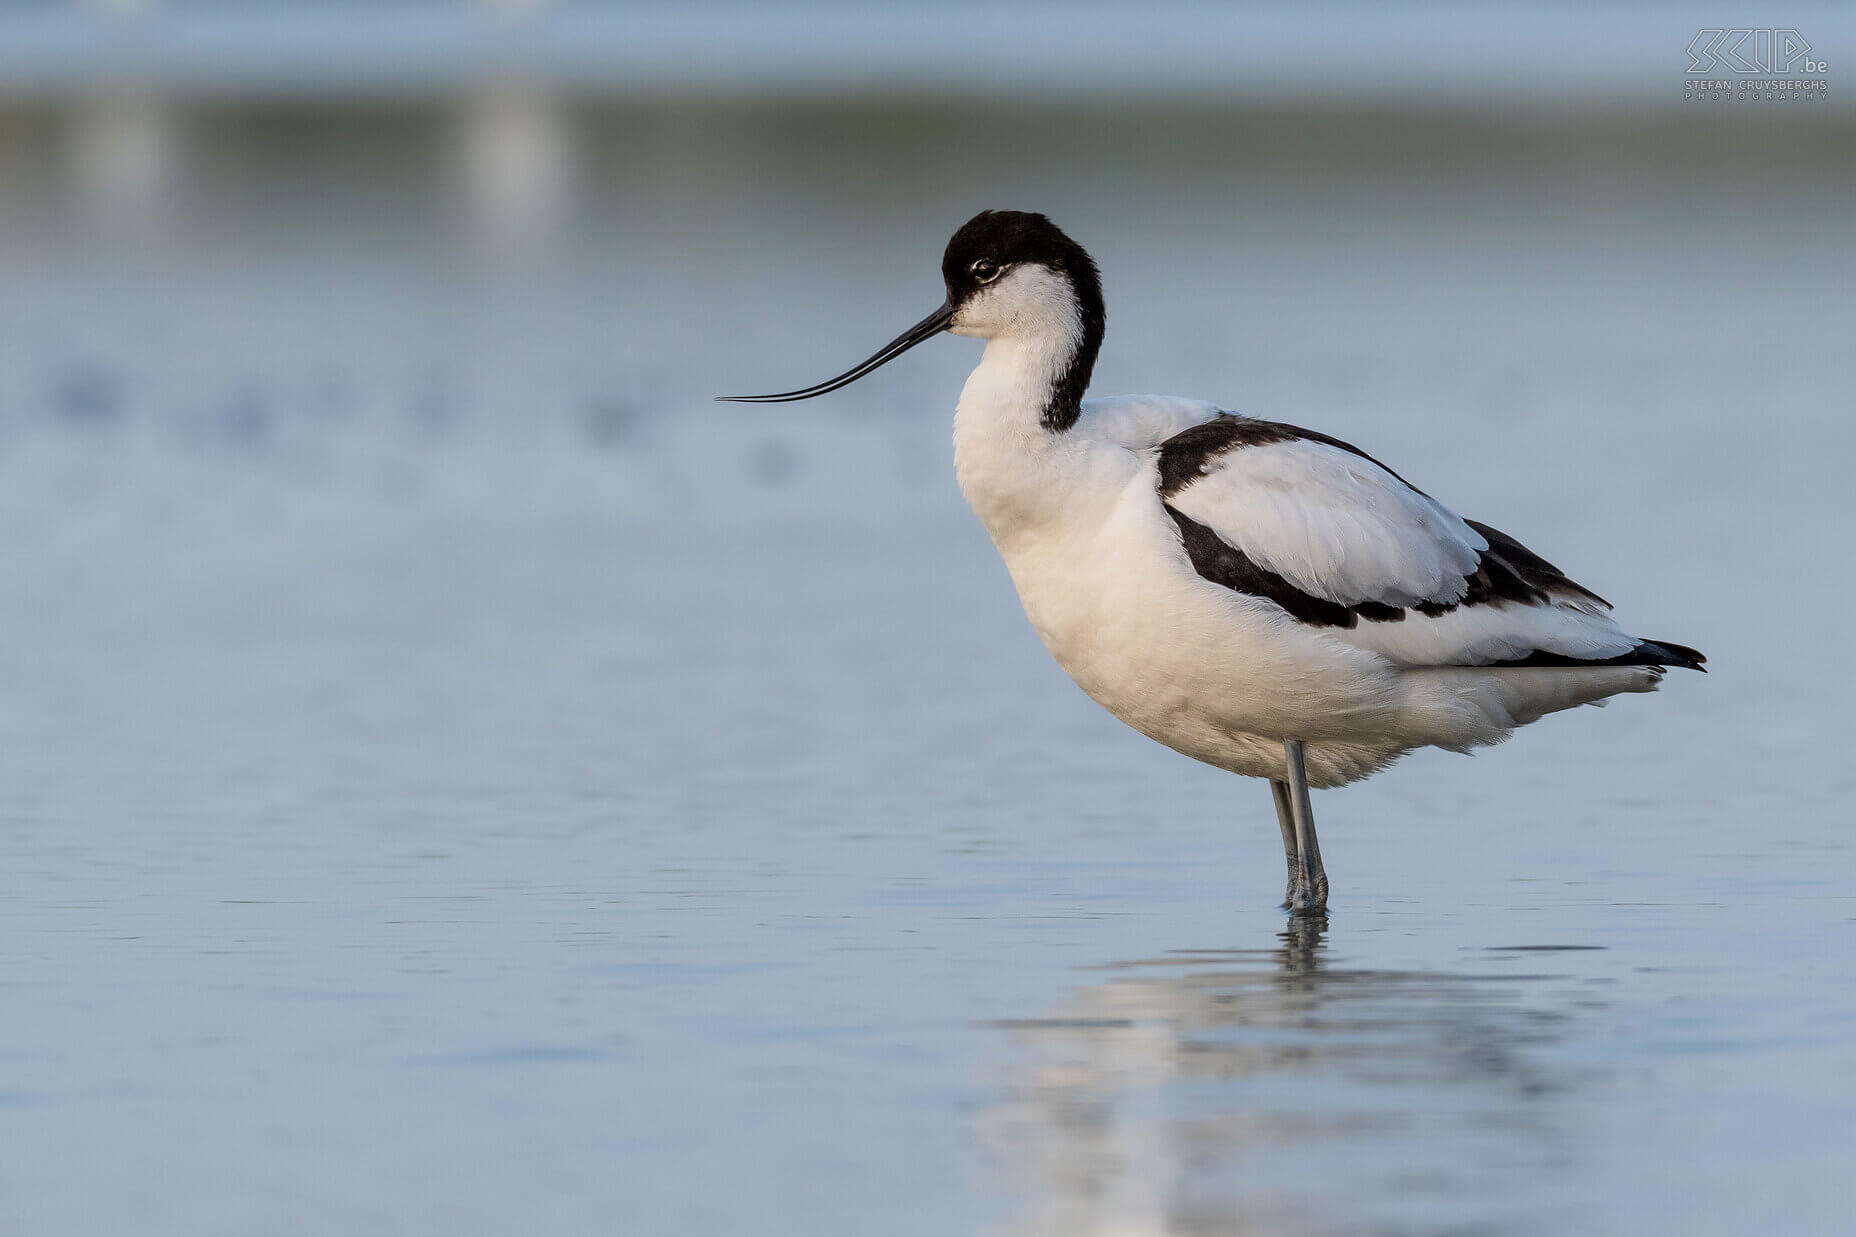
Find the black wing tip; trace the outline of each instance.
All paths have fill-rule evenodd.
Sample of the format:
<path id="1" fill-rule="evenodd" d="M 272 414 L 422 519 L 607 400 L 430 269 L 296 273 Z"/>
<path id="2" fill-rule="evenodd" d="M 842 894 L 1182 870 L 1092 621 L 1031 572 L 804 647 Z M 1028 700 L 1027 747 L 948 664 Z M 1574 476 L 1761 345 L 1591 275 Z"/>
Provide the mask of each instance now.
<path id="1" fill-rule="evenodd" d="M 1545 651 L 1537 651 L 1523 657 L 1492 663 L 1496 668 L 1546 668 L 1646 667 L 1661 673 L 1668 667 L 1691 669 L 1705 673 L 1705 656 L 1695 649 L 1664 641 L 1640 640 L 1631 651 L 1608 658 L 1585 658 Z"/>
<path id="2" fill-rule="evenodd" d="M 1683 645 L 1661 640 L 1641 640 L 1634 652 L 1657 657 L 1656 661 L 1643 663 L 1671 666 L 1707 673 L 1705 666 L 1707 659 L 1699 650 Z"/>

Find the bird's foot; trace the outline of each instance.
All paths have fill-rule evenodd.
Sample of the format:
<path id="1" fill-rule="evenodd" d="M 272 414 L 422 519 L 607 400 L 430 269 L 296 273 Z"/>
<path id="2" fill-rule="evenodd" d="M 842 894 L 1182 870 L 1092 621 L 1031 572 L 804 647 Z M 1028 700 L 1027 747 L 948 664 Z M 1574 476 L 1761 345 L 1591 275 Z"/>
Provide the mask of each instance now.
<path id="1" fill-rule="evenodd" d="M 1313 873 L 1299 872 L 1291 876 L 1283 906 L 1291 915 L 1299 917 L 1325 915 L 1328 898 L 1328 881 L 1324 872 Z"/>

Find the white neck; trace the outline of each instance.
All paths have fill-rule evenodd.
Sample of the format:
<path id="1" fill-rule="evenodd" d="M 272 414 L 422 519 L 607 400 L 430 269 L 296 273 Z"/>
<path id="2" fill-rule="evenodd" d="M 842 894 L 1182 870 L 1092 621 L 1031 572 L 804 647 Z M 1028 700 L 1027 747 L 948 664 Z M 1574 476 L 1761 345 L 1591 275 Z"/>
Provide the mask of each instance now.
<path id="1" fill-rule="evenodd" d="M 1054 385 L 1074 356 L 1075 342 L 1054 332 L 1042 332 L 1026 337 L 997 337 L 989 340 L 980 363 L 963 386 L 954 422 L 955 470 L 965 498 L 997 542 L 1002 543 L 1023 528 L 1051 515 L 1053 501 L 1062 497 L 1064 487 L 1048 474 L 1067 454 L 1063 434 L 1047 430 L 1040 422 Z"/>

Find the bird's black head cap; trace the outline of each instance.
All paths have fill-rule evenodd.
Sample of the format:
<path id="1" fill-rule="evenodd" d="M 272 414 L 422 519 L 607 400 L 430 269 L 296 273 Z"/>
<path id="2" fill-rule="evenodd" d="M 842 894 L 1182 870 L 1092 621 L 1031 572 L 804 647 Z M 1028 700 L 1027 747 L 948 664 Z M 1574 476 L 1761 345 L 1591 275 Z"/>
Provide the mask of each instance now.
<path id="1" fill-rule="evenodd" d="M 1065 277 L 1074 290 L 1081 322 L 1081 342 L 1076 356 L 1056 382 L 1041 421 L 1054 432 L 1068 429 L 1080 414 L 1080 401 L 1088 385 L 1105 329 L 1105 311 L 1098 268 L 1088 252 L 1041 213 L 987 209 L 974 216 L 952 236 L 943 254 L 942 269 L 949 305 L 955 308 L 1018 265 L 1039 264 Z"/>
<path id="2" fill-rule="evenodd" d="M 988 210 L 973 217 L 956 232 L 944 251 L 942 270 L 948 298 L 943 305 L 859 365 L 837 377 L 809 387 L 770 395 L 720 397 L 739 402 L 768 403 L 807 399 L 838 390 L 942 332 L 956 327 L 961 309 L 991 285 L 1008 278 L 1013 270 L 1035 265 L 1056 275 L 1070 287 L 1078 317 L 1076 346 L 1054 378 L 1039 420 L 1052 433 L 1066 430 L 1076 423 L 1106 325 L 1098 271 L 1091 256 L 1041 213 Z"/>

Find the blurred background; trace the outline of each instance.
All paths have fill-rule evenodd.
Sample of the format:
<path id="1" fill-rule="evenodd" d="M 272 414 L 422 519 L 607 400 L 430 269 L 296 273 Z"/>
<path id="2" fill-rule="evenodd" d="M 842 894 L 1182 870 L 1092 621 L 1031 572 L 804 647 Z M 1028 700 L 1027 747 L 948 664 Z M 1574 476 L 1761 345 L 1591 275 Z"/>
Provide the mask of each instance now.
<path id="1" fill-rule="evenodd" d="M 547 0 L 15 0 L 0 6 L 0 960 L 0 1215 L 8 1232 L 1212 1233 L 1835 1230 L 1851 1162 L 1849 777 L 1842 741 L 1852 598 L 1844 575 L 1856 329 L 1856 17 L 1841 6 L 1332 4 L 552 3 Z M 1618 604 L 1627 627 L 1706 649 L 1712 675 L 1542 725 L 1472 763 L 1433 752 L 1319 803 L 1338 913 L 1331 931 L 1283 933 L 1269 796 L 1122 732 L 1050 666 L 952 480 L 948 420 L 974 345 L 944 341 L 827 400 L 772 409 L 712 404 L 714 394 L 789 389 L 839 372 L 939 303 L 940 246 L 982 207 L 1046 211 L 1103 266 L 1111 325 L 1094 389 L 1191 395 L 1354 440 L 1463 512 L 1505 528 Z"/>

